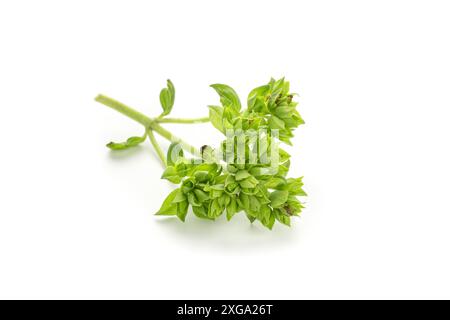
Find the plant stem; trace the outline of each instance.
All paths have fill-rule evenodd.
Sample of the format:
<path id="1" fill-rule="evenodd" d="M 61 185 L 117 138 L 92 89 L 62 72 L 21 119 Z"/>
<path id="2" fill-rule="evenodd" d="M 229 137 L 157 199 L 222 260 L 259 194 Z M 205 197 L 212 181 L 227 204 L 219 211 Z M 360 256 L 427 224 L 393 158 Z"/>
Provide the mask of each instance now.
<path id="1" fill-rule="evenodd" d="M 108 97 L 104 95 L 98 95 L 95 99 L 96 101 L 105 105 L 121 113 L 143 125 L 147 128 L 150 127 L 153 122 L 152 119 L 137 111 L 118 101 Z"/>
<path id="2" fill-rule="evenodd" d="M 165 118 L 157 119 L 155 120 L 159 123 L 171 123 L 188 124 L 203 123 L 208 122 L 210 121 L 209 117 L 203 117 L 201 118 L 186 119 L 182 118 Z"/>
<path id="3" fill-rule="evenodd" d="M 180 138 L 174 135 L 169 131 L 160 126 L 157 122 L 157 119 L 153 119 L 149 117 L 118 101 L 104 95 L 98 95 L 95 100 L 119 112 L 143 125 L 148 131 L 154 131 L 166 139 L 172 142 L 176 142 L 180 143 L 185 150 L 193 155 L 198 156 L 200 155 L 200 152 L 194 147 Z"/>
<path id="4" fill-rule="evenodd" d="M 172 142 L 179 142 L 183 149 L 184 149 L 191 154 L 197 156 L 201 156 L 200 151 L 199 153 L 198 149 L 186 142 L 180 138 L 174 135 L 169 131 L 164 128 L 154 121 L 151 125 L 151 128 L 157 133 L 168 140 Z"/>
<path id="5" fill-rule="evenodd" d="M 167 165 L 167 162 L 163 151 L 155 138 L 154 133 L 153 135 L 153 130 L 149 129 L 151 130 L 147 130 L 147 134 L 155 150 L 162 162 L 164 167 L 168 166 Z"/>

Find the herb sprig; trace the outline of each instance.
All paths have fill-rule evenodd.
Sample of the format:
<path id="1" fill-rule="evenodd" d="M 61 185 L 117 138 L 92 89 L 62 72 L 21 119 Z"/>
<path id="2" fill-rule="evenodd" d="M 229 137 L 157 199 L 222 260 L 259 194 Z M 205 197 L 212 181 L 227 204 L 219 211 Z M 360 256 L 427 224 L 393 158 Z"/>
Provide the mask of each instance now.
<path id="1" fill-rule="evenodd" d="M 161 114 L 157 117 L 151 118 L 113 99 L 103 95 L 98 95 L 95 100 L 116 110 L 143 125 L 145 131 L 143 135 L 130 137 L 125 142 L 110 142 L 106 146 L 113 150 L 123 150 L 142 144 L 148 137 L 165 168 L 161 177 L 179 186 L 167 196 L 156 215 L 175 216 L 184 222 L 191 206 L 194 215 L 201 219 L 214 220 L 224 214 L 229 221 L 238 212 L 243 211 L 251 222 L 257 220 L 271 230 L 276 220 L 290 227 L 292 217 L 299 215 L 304 207 L 298 197 L 306 196 L 303 186 L 302 178 L 289 178 L 290 154 L 277 146 L 277 139 L 292 146 L 293 131 L 304 122 L 297 109 L 297 102 L 293 101 L 295 94 L 290 93 L 289 83 L 283 79 L 278 80 L 271 79 L 268 84 L 253 89 L 247 97 L 247 108 L 243 109 L 238 94 L 230 87 L 223 84 L 210 85 L 220 96 L 220 105 L 209 106 L 209 117 L 190 119 L 168 118 L 175 101 L 175 87 L 171 81 L 167 79 L 167 87 L 162 89 L 160 93 Z M 165 129 L 161 124 L 166 123 L 195 124 L 193 123 L 211 122 L 214 127 L 227 137 L 216 150 L 208 145 L 198 149 Z M 154 132 L 172 142 L 166 156 L 155 138 Z M 245 133 L 240 145 L 235 136 L 229 136 L 229 131 Z M 277 159 L 275 168 L 272 162 L 262 161 L 268 158 Z M 190 153 L 193 157 L 186 157 L 184 151 Z M 258 132 L 258 136 L 253 135 Z"/>

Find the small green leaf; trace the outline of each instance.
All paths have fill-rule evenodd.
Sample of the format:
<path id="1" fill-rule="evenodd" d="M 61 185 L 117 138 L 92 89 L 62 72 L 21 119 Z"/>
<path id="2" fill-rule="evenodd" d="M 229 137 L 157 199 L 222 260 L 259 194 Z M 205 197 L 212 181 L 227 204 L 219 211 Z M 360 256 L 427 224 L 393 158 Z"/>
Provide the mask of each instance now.
<path id="1" fill-rule="evenodd" d="M 270 207 L 267 205 L 262 205 L 260 210 L 261 212 L 262 221 L 268 221 L 270 220 L 271 212 L 272 214 Z"/>
<path id="2" fill-rule="evenodd" d="M 224 191 L 225 187 L 224 189 L 224 184 L 217 184 L 208 186 L 207 185 L 208 189 L 208 190 L 223 191 Z"/>
<path id="3" fill-rule="evenodd" d="M 233 197 L 230 202 L 226 208 L 227 216 L 227 220 L 229 221 L 238 211 L 238 205 L 236 199 Z"/>
<path id="4" fill-rule="evenodd" d="M 199 206 L 201 206 L 201 204 L 198 200 L 194 193 L 190 192 L 187 195 L 188 200 L 190 204 L 194 207 Z"/>
<path id="5" fill-rule="evenodd" d="M 220 206 L 226 207 L 229 203 L 231 201 L 230 196 L 225 193 L 221 193 L 223 194 L 219 197 L 219 202 Z"/>
<path id="6" fill-rule="evenodd" d="M 235 176 L 235 179 L 238 181 L 245 179 L 251 176 L 249 172 L 246 170 L 241 170 L 237 172 Z"/>
<path id="7" fill-rule="evenodd" d="M 180 190 L 172 201 L 174 203 L 178 203 L 186 201 L 187 199 L 186 195 L 181 192 L 181 190 Z"/>
<path id="8" fill-rule="evenodd" d="M 174 166 L 178 159 L 183 158 L 184 155 L 183 150 L 181 146 L 178 142 L 172 142 L 168 149 L 167 156 L 167 165 L 170 166 Z"/>
<path id="9" fill-rule="evenodd" d="M 253 196 L 249 196 L 250 202 L 250 210 L 254 212 L 259 212 L 260 208 L 261 210 L 261 205 L 257 197 Z"/>
<path id="10" fill-rule="evenodd" d="M 259 87 L 255 88 L 249 93 L 247 101 L 248 107 L 250 110 L 254 109 L 257 103 L 257 99 L 261 102 L 263 102 L 265 94 L 267 93 L 269 89 L 269 85 L 264 85 Z M 261 111 L 263 110 L 259 110 L 257 111 Z"/>
<path id="11" fill-rule="evenodd" d="M 270 202 L 269 196 L 270 194 L 266 187 L 264 185 L 260 184 L 256 187 L 256 188 L 258 192 L 258 197 L 260 198 L 260 202 L 263 204 L 269 204 Z"/>
<path id="12" fill-rule="evenodd" d="M 160 101 L 163 111 L 160 116 L 165 116 L 169 114 L 171 111 L 174 104 L 175 96 L 175 89 L 171 81 L 167 79 L 167 88 L 163 88 L 160 93 Z"/>
<path id="13" fill-rule="evenodd" d="M 176 189 L 173 191 L 167 196 L 158 212 L 157 211 L 156 215 L 176 215 L 177 213 L 177 204 L 172 201 L 177 197 L 177 196 L 180 191 L 180 189 Z"/>
<path id="14" fill-rule="evenodd" d="M 303 206 L 301 202 L 294 196 L 289 196 L 287 204 L 283 208 L 287 215 L 290 216 L 298 216 L 301 212 L 304 207 Z"/>
<path id="15" fill-rule="evenodd" d="M 206 182 L 210 177 L 209 172 L 207 171 L 199 171 L 195 172 L 194 176 L 196 180 L 196 181 L 201 182 Z"/>
<path id="16" fill-rule="evenodd" d="M 163 179 L 165 179 L 175 184 L 179 184 L 181 182 L 181 178 L 178 174 L 175 168 L 171 166 L 168 166 L 163 173 L 161 177 Z"/>
<path id="17" fill-rule="evenodd" d="M 189 193 L 194 188 L 194 184 L 191 178 L 184 180 L 181 187 L 182 192 L 185 194 Z"/>
<path id="18" fill-rule="evenodd" d="M 146 137 L 146 135 L 144 135 L 140 137 L 136 136 L 137 137 L 131 137 L 127 139 L 126 144 L 131 147 L 134 146 L 135 146 L 145 141 Z"/>
<path id="19" fill-rule="evenodd" d="M 288 180 L 287 178 L 287 183 L 283 188 L 283 190 L 287 190 L 292 195 L 303 196 L 307 196 L 306 192 L 302 189 L 303 184 L 302 179 L 303 178 L 292 179 L 294 178 L 289 178 Z"/>
<path id="20" fill-rule="evenodd" d="M 279 160 L 282 164 L 283 163 L 286 161 L 290 158 L 290 154 L 284 150 L 280 148 L 278 148 L 279 152 Z"/>
<path id="21" fill-rule="evenodd" d="M 295 109 L 295 107 L 287 106 L 278 106 L 274 111 L 276 115 L 277 116 L 281 118 L 291 118 Z"/>
<path id="22" fill-rule="evenodd" d="M 203 206 L 199 206 L 195 207 L 192 207 L 193 211 L 194 214 L 199 218 L 209 220 L 215 220 L 209 217 L 208 217 L 207 213 L 207 209 Z"/>
<path id="23" fill-rule="evenodd" d="M 239 206 L 246 210 L 249 209 L 250 202 L 249 197 L 249 196 L 244 193 L 240 193 L 238 198 L 237 199 Z"/>
<path id="24" fill-rule="evenodd" d="M 280 130 L 285 129 L 285 125 L 284 121 L 279 118 L 275 116 L 271 116 L 268 121 L 270 129 L 276 129 Z"/>
<path id="25" fill-rule="evenodd" d="M 185 218 L 186 218 L 188 212 L 189 204 L 187 200 L 185 200 L 185 201 L 177 203 L 177 214 L 176 214 L 181 221 L 185 222 Z"/>
<path id="26" fill-rule="evenodd" d="M 282 165 L 279 165 L 278 170 L 278 175 L 282 177 L 285 177 L 287 174 L 289 170 L 290 166 L 290 160 L 286 160 Z"/>
<path id="27" fill-rule="evenodd" d="M 271 201 L 271 204 L 272 208 L 276 208 L 280 207 L 287 201 L 289 194 L 289 192 L 284 190 L 277 190 L 273 192 L 272 192 L 269 197 Z"/>
<path id="28" fill-rule="evenodd" d="M 208 106 L 209 108 L 209 115 L 210 121 L 216 129 L 225 134 L 225 131 L 223 123 L 223 108 L 218 106 Z"/>
<path id="29" fill-rule="evenodd" d="M 249 176 L 249 177 L 239 182 L 239 184 L 241 188 L 250 189 L 255 188 L 259 181 L 255 177 L 251 176 Z"/>
<path id="30" fill-rule="evenodd" d="M 275 215 L 272 213 L 271 213 L 268 218 L 263 220 L 262 222 L 264 226 L 268 228 L 270 230 L 272 230 L 273 227 L 276 219 L 275 220 Z"/>
<path id="31" fill-rule="evenodd" d="M 247 212 L 246 211 L 246 215 L 249 221 L 252 223 L 257 219 L 251 215 Z"/>
<path id="32" fill-rule="evenodd" d="M 283 214 L 277 210 L 277 212 L 275 214 L 276 220 L 277 220 L 281 223 L 287 226 L 289 226 L 291 225 L 291 221 L 290 217 Z"/>
<path id="33" fill-rule="evenodd" d="M 108 143 L 106 146 L 111 149 L 114 150 L 121 150 L 128 149 L 128 148 L 136 146 L 145 141 L 147 135 L 145 134 L 142 136 L 134 136 L 129 138 L 124 142 L 117 143 L 113 142 Z"/>
<path id="34" fill-rule="evenodd" d="M 214 84 L 210 86 L 217 91 L 216 92 L 220 95 L 220 100 L 223 106 L 228 106 L 232 107 L 235 111 L 239 111 L 241 109 L 241 105 L 240 100 L 237 94 L 234 89 L 233 89 L 227 85 L 223 84 Z"/>
<path id="35" fill-rule="evenodd" d="M 266 176 L 268 175 L 267 168 L 255 167 L 250 170 L 250 174 L 256 177 Z"/>
<path id="36" fill-rule="evenodd" d="M 210 202 L 210 204 L 208 212 L 208 216 L 211 218 L 216 218 L 220 216 L 223 212 L 224 211 L 224 207 L 221 206 L 218 199 L 214 199 L 214 200 Z"/>
<path id="37" fill-rule="evenodd" d="M 227 167 L 227 171 L 231 173 L 236 173 L 238 170 L 235 165 L 231 164 L 228 164 Z"/>
<path id="38" fill-rule="evenodd" d="M 201 190 L 196 188 L 195 190 L 194 188 L 194 192 L 197 198 L 200 202 L 205 202 L 209 200 L 209 195 L 205 192 Z"/>
<path id="39" fill-rule="evenodd" d="M 286 180 L 284 178 L 278 177 L 271 177 L 265 184 L 265 186 L 270 189 L 276 189 L 286 184 Z"/>
<path id="40" fill-rule="evenodd" d="M 177 172 L 180 177 L 185 177 L 189 172 L 192 168 L 192 164 L 182 163 L 184 162 L 178 162 L 180 163 L 176 163 L 175 166 Z"/>
<path id="41" fill-rule="evenodd" d="M 109 142 L 106 146 L 112 150 L 123 150 L 128 148 L 129 147 L 125 144 L 127 143 L 121 143 Z"/>

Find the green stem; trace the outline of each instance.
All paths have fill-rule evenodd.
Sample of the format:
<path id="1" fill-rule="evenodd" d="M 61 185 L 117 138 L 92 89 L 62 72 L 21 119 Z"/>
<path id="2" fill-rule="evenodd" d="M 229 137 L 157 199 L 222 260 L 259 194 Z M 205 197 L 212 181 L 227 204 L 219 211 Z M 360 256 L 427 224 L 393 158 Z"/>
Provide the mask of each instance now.
<path id="1" fill-rule="evenodd" d="M 143 125 L 147 128 L 153 123 L 152 119 L 137 111 L 118 101 L 108 97 L 104 95 L 98 95 L 95 99 L 96 101 L 105 105 L 121 113 Z"/>
<path id="2" fill-rule="evenodd" d="M 166 157 L 165 156 L 163 151 L 157 141 L 154 135 L 152 130 L 147 130 L 147 134 L 155 150 L 162 162 L 164 167 L 168 166 L 167 165 Z"/>
<path id="3" fill-rule="evenodd" d="M 168 140 L 172 142 L 179 142 L 183 149 L 195 156 L 201 156 L 200 151 L 199 153 L 198 149 L 186 142 L 180 138 L 174 135 L 169 131 L 164 128 L 154 121 L 151 126 L 152 129 L 157 133 Z"/>
<path id="4" fill-rule="evenodd" d="M 104 95 L 98 95 L 95 100 L 119 112 L 143 125 L 147 130 L 152 130 L 171 142 L 176 142 L 180 143 L 185 150 L 193 155 L 198 156 L 200 155 L 199 151 L 194 147 L 180 138 L 174 135 L 169 131 L 165 129 L 158 124 L 156 119 L 153 119 L 116 100 L 115 100 Z"/>
<path id="5" fill-rule="evenodd" d="M 173 123 L 186 124 L 205 123 L 210 121 L 209 117 L 204 117 L 200 118 L 187 119 L 181 118 L 165 118 L 157 119 L 156 121 L 159 123 Z"/>

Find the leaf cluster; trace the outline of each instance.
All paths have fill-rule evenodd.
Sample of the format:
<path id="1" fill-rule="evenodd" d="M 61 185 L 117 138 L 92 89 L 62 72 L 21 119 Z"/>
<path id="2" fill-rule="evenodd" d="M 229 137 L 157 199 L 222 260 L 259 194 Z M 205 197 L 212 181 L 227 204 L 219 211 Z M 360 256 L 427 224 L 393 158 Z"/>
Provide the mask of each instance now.
<path id="1" fill-rule="evenodd" d="M 229 221 L 236 213 L 243 211 L 251 222 L 258 221 L 267 228 L 272 229 L 276 221 L 290 226 L 292 217 L 299 215 L 304 207 L 298 197 L 307 196 L 303 188 L 302 178 L 289 178 L 290 156 L 284 149 L 278 149 L 279 164 L 274 173 L 269 164 L 249 161 L 251 145 L 249 141 L 245 142 L 245 159 L 227 159 L 228 150 L 224 147 L 227 141 L 223 141 L 221 151 L 228 162 L 222 165 L 211 161 L 212 148 L 208 146 L 202 147 L 202 159 L 189 159 L 185 157 L 179 145 L 173 142 L 166 157 L 168 165 L 161 177 L 179 186 L 167 196 L 157 214 L 175 216 L 184 222 L 190 206 L 195 216 L 202 219 L 214 220 L 224 213 Z M 280 141 L 290 144 L 294 129 L 304 122 L 296 109 L 297 103 L 293 101 L 294 94 L 289 92 L 289 83 L 282 79 L 276 81 L 271 79 L 269 83 L 251 90 L 247 100 L 247 109 L 243 110 L 237 93 L 229 86 L 222 84 L 216 84 L 211 86 L 219 94 L 221 106 L 209 106 L 211 123 L 225 135 L 226 129 L 241 130 L 278 129 Z M 256 144 L 258 148 L 270 154 L 270 136 L 266 145 Z M 176 147 L 180 152 L 172 152 Z M 258 151 L 258 156 L 265 153 Z"/>
<path id="2" fill-rule="evenodd" d="M 278 130 L 280 140 L 290 145 L 294 130 L 304 122 L 296 108 L 298 103 L 293 100 L 295 94 L 289 92 L 290 84 L 282 78 L 278 80 L 271 79 L 268 84 L 253 89 L 249 94 L 247 100 L 247 109 L 241 112 L 241 104 L 238 96 L 232 88 L 223 84 L 217 84 L 210 86 L 216 90 L 220 97 L 221 106 L 209 106 L 210 121 L 218 130 L 225 134 L 227 129 L 258 130 L 262 128 L 273 129 Z"/>

